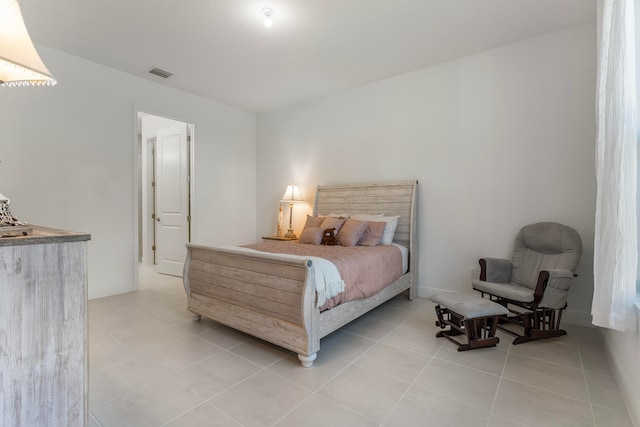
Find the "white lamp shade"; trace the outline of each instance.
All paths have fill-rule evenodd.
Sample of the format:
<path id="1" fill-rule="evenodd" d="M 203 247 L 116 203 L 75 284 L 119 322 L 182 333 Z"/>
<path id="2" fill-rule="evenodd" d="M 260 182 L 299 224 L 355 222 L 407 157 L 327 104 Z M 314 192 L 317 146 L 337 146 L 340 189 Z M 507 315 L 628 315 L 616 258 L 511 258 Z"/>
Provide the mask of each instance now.
<path id="1" fill-rule="evenodd" d="M 56 80 L 51 75 L 49 71 L 40 58 L 30 38 L 22 17 L 19 5 L 16 0 L 0 0 L 0 86 L 20 86 L 43 85 L 51 86 L 56 84 Z"/>
<path id="2" fill-rule="evenodd" d="M 289 184 L 291 185 L 288 185 L 284 194 L 281 200 L 281 202 L 289 202 L 287 203 L 299 202 L 304 201 L 300 193 L 299 187 L 298 186 L 294 184 Z"/>

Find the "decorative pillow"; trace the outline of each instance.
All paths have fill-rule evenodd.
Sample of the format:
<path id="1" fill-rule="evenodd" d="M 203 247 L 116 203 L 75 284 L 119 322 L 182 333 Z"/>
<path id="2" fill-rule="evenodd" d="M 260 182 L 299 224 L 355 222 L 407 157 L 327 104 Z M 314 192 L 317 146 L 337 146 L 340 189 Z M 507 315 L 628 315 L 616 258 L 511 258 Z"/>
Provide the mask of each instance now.
<path id="1" fill-rule="evenodd" d="M 384 232 L 381 239 L 380 244 L 391 244 L 397 227 L 399 216 L 380 216 L 364 214 L 358 214 L 353 216 L 354 219 L 367 221 L 382 222 L 386 223 Z"/>
<path id="2" fill-rule="evenodd" d="M 337 234 L 340 230 L 340 229 L 346 221 L 346 219 L 344 218 L 325 217 L 324 220 L 321 225 L 321 228 L 325 229 L 330 228 L 335 228 Z"/>
<path id="3" fill-rule="evenodd" d="M 380 244 L 387 245 L 392 244 L 395 233 L 398 223 L 399 216 L 394 216 L 392 217 L 382 217 L 386 222 L 385 229 L 381 239 Z"/>
<path id="4" fill-rule="evenodd" d="M 307 228 L 313 228 L 320 227 L 325 218 L 324 216 L 320 216 L 316 217 L 315 216 L 307 215 L 306 223 L 305 224 L 303 228 L 303 230 Z"/>
<path id="5" fill-rule="evenodd" d="M 347 219 L 337 235 L 337 244 L 344 246 L 355 246 L 361 238 L 367 227 L 367 222 L 351 219 Z"/>
<path id="6" fill-rule="evenodd" d="M 322 241 L 324 229 L 321 227 L 309 227 L 302 230 L 299 240 L 299 243 L 305 244 L 309 244 L 320 245 Z"/>
<path id="7" fill-rule="evenodd" d="M 379 222 L 371 221 L 367 223 L 367 226 L 363 234 L 357 244 L 361 246 L 375 246 L 380 244 L 381 239 L 385 229 L 386 223 L 384 222 Z"/>

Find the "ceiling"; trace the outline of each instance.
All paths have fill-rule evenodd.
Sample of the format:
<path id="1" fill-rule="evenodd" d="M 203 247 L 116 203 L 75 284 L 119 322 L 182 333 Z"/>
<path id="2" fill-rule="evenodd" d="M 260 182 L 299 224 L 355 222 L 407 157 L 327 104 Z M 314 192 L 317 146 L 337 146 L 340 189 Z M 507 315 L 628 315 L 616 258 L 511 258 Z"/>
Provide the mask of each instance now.
<path id="1" fill-rule="evenodd" d="M 596 0 L 101 0 L 19 0 L 25 21 L 34 43 L 63 51 L 147 79 L 249 111 L 263 112 L 340 91 L 346 88 L 371 82 L 565 28 L 596 21 Z M 264 28 L 261 9 L 268 6 L 276 10 L 271 29 Z M 146 73 L 153 65 L 175 74 L 166 80 Z"/>

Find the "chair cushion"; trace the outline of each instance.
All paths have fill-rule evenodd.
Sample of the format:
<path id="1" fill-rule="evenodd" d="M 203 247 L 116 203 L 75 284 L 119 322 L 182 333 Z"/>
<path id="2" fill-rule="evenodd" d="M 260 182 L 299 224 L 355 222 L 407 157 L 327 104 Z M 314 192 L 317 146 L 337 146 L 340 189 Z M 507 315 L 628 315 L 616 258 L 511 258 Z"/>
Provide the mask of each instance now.
<path id="1" fill-rule="evenodd" d="M 500 297 L 526 303 L 534 301 L 534 290 L 529 288 L 512 283 L 501 283 L 489 282 L 478 280 L 473 280 L 472 285 L 475 290 L 485 292 Z"/>
<path id="2" fill-rule="evenodd" d="M 477 295 L 452 292 L 429 296 L 431 297 L 427 298 L 443 307 L 445 307 L 466 319 L 471 319 L 481 317 L 503 315 L 508 314 L 508 310 L 503 306 Z"/>
<path id="3" fill-rule="evenodd" d="M 582 253 L 582 244 L 580 236 L 573 228 L 552 222 L 542 222 L 522 227 L 515 239 L 512 262 L 513 267 L 511 277 L 511 282 L 534 290 L 537 284 L 539 272 L 546 269 L 561 269 L 575 272 Z"/>

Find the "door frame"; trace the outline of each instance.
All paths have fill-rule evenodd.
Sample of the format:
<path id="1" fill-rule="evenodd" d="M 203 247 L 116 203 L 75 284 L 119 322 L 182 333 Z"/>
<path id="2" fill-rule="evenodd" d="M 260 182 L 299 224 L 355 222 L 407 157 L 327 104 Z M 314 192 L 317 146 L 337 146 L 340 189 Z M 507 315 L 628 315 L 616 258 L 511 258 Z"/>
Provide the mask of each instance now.
<path id="1" fill-rule="evenodd" d="M 138 256 L 140 248 L 139 237 L 140 233 L 139 218 L 141 207 L 139 201 L 139 194 L 141 183 L 137 173 L 142 160 L 139 151 L 142 141 L 142 133 L 140 115 L 150 115 L 169 119 L 182 122 L 186 124 L 190 135 L 188 164 L 189 168 L 189 200 L 188 200 L 190 216 L 189 229 L 189 239 L 191 240 L 196 231 L 194 225 L 195 199 L 195 122 L 181 117 L 177 117 L 170 114 L 165 114 L 154 109 L 133 104 L 133 135 L 132 142 L 133 160 L 132 164 L 133 176 L 133 210 L 132 214 L 133 222 L 133 251 L 132 255 L 133 271 L 133 276 L 132 281 L 134 285 L 134 290 L 139 290 L 139 265 Z"/>

